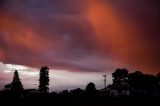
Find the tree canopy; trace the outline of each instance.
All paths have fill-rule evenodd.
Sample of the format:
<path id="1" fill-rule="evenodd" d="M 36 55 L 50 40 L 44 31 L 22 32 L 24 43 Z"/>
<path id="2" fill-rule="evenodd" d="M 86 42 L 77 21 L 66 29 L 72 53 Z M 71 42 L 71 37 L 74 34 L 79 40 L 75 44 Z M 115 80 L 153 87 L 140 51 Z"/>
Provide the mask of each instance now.
<path id="1" fill-rule="evenodd" d="M 11 91 L 18 94 L 19 92 L 20 94 L 23 90 L 23 86 L 19 77 L 18 71 L 16 70 L 15 70 L 13 78 L 13 81 L 11 83 L 10 88 L 11 86 Z"/>
<path id="2" fill-rule="evenodd" d="M 47 93 L 49 90 L 49 68 L 46 66 L 45 66 L 41 68 L 40 71 L 39 85 L 39 91 L 43 93 Z"/>

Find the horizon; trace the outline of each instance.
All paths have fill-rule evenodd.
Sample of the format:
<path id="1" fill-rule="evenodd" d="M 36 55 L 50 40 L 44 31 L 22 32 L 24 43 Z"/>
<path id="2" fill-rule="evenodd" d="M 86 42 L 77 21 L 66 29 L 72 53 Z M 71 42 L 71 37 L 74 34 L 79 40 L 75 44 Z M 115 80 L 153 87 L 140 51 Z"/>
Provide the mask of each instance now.
<path id="1" fill-rule="evenodd" d="M 91 82 L 95 84 L 96 89 L 98 90 L 105 89 L 103 88 L 110 86 L 108 85 L 113 85 L 113 73 L 109 73 L 107 74 L 103 72 L 98 73 L 96 72 L 76 72 L 64 70 L 61 70 L 49 69 L 49 92 L 60 92 L 66 90 L 73 90 L 79 88 L 84 90 L 85 89 L 87 84 Z M 28 89 L 34 89 L 38 90 L 39 81 L 40 75 L 40 69 L 36 68 L 27 67 L 27 66 L 18 65 L 8 64 L 3 64 L 1 61 L 0 65 L 1 69 L 3 66 L 3 70 L 5 70 L 2 74 L 0 71 L 0 79 L 1 77 L 1 76 L 5 76 L 5 79 L 1 80 L 0 83 L 0 90 L 2 90 L 3 91 L 5 87 L 4 86 L 11 83 L 13 79 L 13 75 L 16 69 L 18 71 L 20 79 L 22 82 L 23 88 L 27 90 Z M 142 71 L 131 71 L 125 68 L 118 68 L 116 69 L 115 68 L 114 72 L 117 71 L 117 69 L 126 69 L 128 71 L 128 75 L 136 72 L 140 72 Z M 159 73 L 155 74 L 157 75 L 145 73 L 142 72 L 142 74 L 156 77 Z M 104 75 L 106 75 L 106 85 L 104 85 Z"/>
<path id="2" fill-rule="evenodd" d="M 87 72 L 73 72 L 64 70 L 60 70 L 50 69 L 49 72 L 50 81 L 49 88 L 50 88 L 49 90 L 50 92 L 55 91 L 60 92 L 58 91 L 68 90 L 72 90 L 78 88 L 85 89 L 86 85 L 90 82 L 92 82 L 96 84 L 96 88 L 99 89 L 103 89 L 104 87 L 104 82 L 103 74 L 106 74 L 106 73 Z M 2 74 L 0 71 L 0 79 L 3 75 L 4 76 L 3 74 L 5 74 L 5 77 L 7 79 L 2 79 L 4 80 L 0 81 L 0 90 L 2 90 L 4 89 L 4 85 L 11 83 L 11 82 L 13 78 L 13 74 L 16 69 L 19 73 L 19 76 L 22 82 L 24 89 L 38 89 L 39 81 L 39 70 L 41 70 L 37 68 L 33 68 L 25 66 L 8 64 L 4 64 L 0 63 L 1 68 L 3 64 L 4 69 L 5 69 L 4 73 Z M 112 76 L 109 74 L 107 74 L 107 80 L 106 85 L 112 84 Z"/>

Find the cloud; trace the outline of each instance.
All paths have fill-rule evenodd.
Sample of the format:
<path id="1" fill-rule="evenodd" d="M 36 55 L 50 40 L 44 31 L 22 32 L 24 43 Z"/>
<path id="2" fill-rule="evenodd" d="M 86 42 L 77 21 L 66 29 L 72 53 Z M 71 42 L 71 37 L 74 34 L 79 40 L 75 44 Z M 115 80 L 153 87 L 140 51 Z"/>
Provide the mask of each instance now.
<path id="1" fill-rule="evenodd" d="M 96 36 L 99 46 L 103 52 L 107 53 L 109 48 L 111 52 L 112 56 L 122 63 L 132 67 L 136 67 L 141 70 L 148 73 L 156 73 L 159 69 L 159 60 L 160 56 L 158 55 L 160 51 L 158 46 L 156 45 L 159 45 L 159 24 L 158 20 L 160 8 L 158 7 L 157 2 L 156 0 L 151 1 L 147 0 L 142 0 L 140 1 L 136 0 L 126 1 L 128 0 L 104 1 L 100 1 L 96 0 L 89 4 L 88 12 L 87 10 L 86 14 L 87 14 L 89 19 L 93 25 L 95 30 L 97 34 Z"/>
<path id="2" fill-rule="evenodd" d="M 98 89 L 102 89 L 103 87 L 103 79 L 102 75 L 105 73 L 86 72 L 71 72 L 66 70 L 62 70 L 50 69 L 49 73 L 50 81 L 50 91 L 59 91 L 67 89 L 83 88 L 84 89 L 88 83 L 92 81 L 92 82 L 96 83 Z M 14 71 L 14 70 L 18 70 L 20 78 L 25 89 L 30 88 L 37 88 L 38 86 L 39 73 L 39 69 L 35 68 L 33 68 L 25 66 L 9 64 L 6 64 L 0 63 L 0 83 L 0 89 L 3 89 L 5 84 L 11 83 Z M 110 75 L 108 77 L 107 84 L 110 84 L 112 81 L 112 79 Z"/>
<path id="3" fill-rule="evenodd" d="M 6 9 L 5 13 L 2 13 L 2 21 L 1 19 L 2 24 L 0 27 L 1 31 L 0 35 L 1 45 L 1 58 L 5 63 L 9 63 L 26 65 L 34 67 L 39 67 L 45 64 L 55 68 L 66 69 L 74 71 L 97 71 L 110 70 L 115 68 L 115 64 L 119 64 L 112 60 L 111 60 L 109 56 L 103 56 L 99 54 L 95 47 L 96 46 L 96 42 L 93 36 L 95 32 L 92 32 L 92 27 L 88 21 L 85 17 L 84 13 L 82 11 L 82 6 L 85 10 L 85 2 L 78 3 L 74 1 L 62 2 L 56 1 L 52 2 L 49 0 L 45 1 L 39 0 L 36 2 L 29 0 L 24 2 L 18 0 L 14 1 L 6 2 L 4 6 Z M 71 4 L 76 5 L 71 8 Z M 61 6 L 55 6 L 59 4 Z"/>
<path id="4" fill-rule="evenodd" d="M 1 18 L 0 23 L 0 58 L 3 62 L 8 63 L 25 65 L 33 67 L 39 67 L 42 65 L 48 65 L 56 69 L 64 69 L 74 71 L 90 71 L 97 72 L 102 71 L 113 72 L 116 67 L 126 67 L 132 70 L 138 69 L 148 73 L 156 73 L 159 69 L 159 62 L 160 58 L 159 54 L 160 50 L 158 46 L 159 44 L 159 13 L 160 9 L 158 0 L 129 0 L 80 0 L 81 1 L 69 0 L 62 1 L 56 0 L 35 0 L 37 1 L 29 0 L 25 1 L 17 0 L 12 1 L 8 0 L 4 0 L 3 2 L 0 2 L 0 14 Z"/>

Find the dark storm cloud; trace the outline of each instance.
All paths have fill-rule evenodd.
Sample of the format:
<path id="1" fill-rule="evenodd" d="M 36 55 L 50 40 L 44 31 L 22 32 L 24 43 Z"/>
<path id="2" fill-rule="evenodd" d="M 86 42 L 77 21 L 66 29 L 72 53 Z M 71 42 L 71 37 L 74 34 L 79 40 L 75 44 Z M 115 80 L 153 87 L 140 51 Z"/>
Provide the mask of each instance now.
<path id="1" fill-rule="evenodd" d="M 3 7 L 5 0 L 1 0 L 0 3 L 0 8 Z"/>
<path id="2" fill-rule="evenodd" d="M 23 1 L 19 0 L 11 1 L 8 0 L 4 6 L 6 10 L 3 16 L 3 27 L 1 24 L 1 55 L 2 53 L 1 59 L 5 62 L 14 64 L 27 65 L 35 67 L 39 67 L 42 65 L 48 65 L 54 68 L 64 69 L 68 70 L 89 71 L 103 71 L 107 69 L 109 70 L 113 67 L 108 64 L 116 64 L 112 60 L 106 59 L 98 54 L 95 48 L 95 40 L 93 36 L 94 34 L 91 24 L 85 19 L 84 11 L 86 7 L 86 3 L 82 1 L 68 0 L 63 1 L 55 0 L 37 0 L 35 1 L 31 0 Z"/>
<path id="3" fill-rule="evenodd" d="M 159 48 L 160 42 L 160 20 L 159 22 L 160 16 L 160 1 L 158 0 L 131 0 L 133 1 L 124 2 L 123 5 L 118 5 L 123 9 L 123 13 L 125 17 L 129 20 L 136 23 L 138 28 L 139 31 L 140 29 L 141 34 L 136 38 L 140 38 L 142 40 L 138 41 L 142 43 L 142 45 L 138 45 L 145 51 L 138 54 L 140 54 L 139 56 L 143 57 L 144 55 L 144 59 L 140 60 L 140 59 L 135 60 L 134 63 L 135 64 L 140 63 L 140 65 L 136 65 L 136 66 L 141 67 L 143 67 L 143 70 L 148 70 L 151 72 L 155 72 L 159 71 L 160 67 L 159 62 L 160 64 L 160 54 L 159 56 L 160 50 L 160 46 Z M 134 42 L 137 43 L 137 41 Z M 137 36 L 136 34 L 135 36 Z M 128 15 L 125 15 L 126 14 Z M 145 46 L 142 46 L 143 45 Z"/>
<path id="4" fill-rule="evenodd" d="M 159 46 L 160 32 L 159 33 L 160 24 L 159 20 L 160 4 L 159 0 L 4 0 L 0 2 L 1 15 L 0 26 L 0 59 L 7 63 L 26 65 L 35 67 L 39 67 L 42 65 L 49 65 L 55 68 L 70 70 L 87 71 L 101 71 L 108 70 L 114 71 L 113 69 L 120 66 L 120 64 L 129 67 L 136 67 L 142 70 L 148 70 L 145 72 L 151 72 L 155 73 L 159 69 L 160 55 L 159 57 L 160 50 Z"/>

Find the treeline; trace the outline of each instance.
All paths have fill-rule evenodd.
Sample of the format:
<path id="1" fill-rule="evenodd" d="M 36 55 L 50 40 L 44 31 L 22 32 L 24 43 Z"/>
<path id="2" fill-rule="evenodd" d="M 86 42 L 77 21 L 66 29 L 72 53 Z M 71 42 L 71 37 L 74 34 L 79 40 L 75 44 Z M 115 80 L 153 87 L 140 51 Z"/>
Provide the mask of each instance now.
<path id="1" fill-rule="evenodd" d="M 159 73 L 156 75 L 146 74 L 139 71 L 132 72 L 128 73 L 130 72 L 126 69 L 117 69 L 113 74 L 112 72 L 113 83 L 109 85 L 105 88 L 97 90 L 95 84 L 91 82 L 88 84 L 84 90 L 79 88 L 78 88 L 74 90 L 70 90 L 72 91 L 65 90 L 59 93 L 61 95 L 92 95 L 112 97 L 125 96 L 139 96 L 137 97 L 144 96 L 160 96 L 160 73 Z"/>
<path id="2" fill-rule="evenodd" d="M 54 92 L 53 92 L 49 94 L 57 95 L 61 95 L 80 96 L 85 96 L 89 95 L 94 96 L 92 95 L 101 96 L 117 96 L 115 97 L 122 96 L 160 96 L 160 73 L 156 75 L 146 74 L 143 73 L 139 71 L 132 72 L 128 73 L 130 72 L 126 69 L 117 69 L 112 75 L 113 79 L 113 83 L 102 89 L 98 90 L 96 89 L 96 85 L 93 83 L 92 82 L 88 83 L 88 84 L 85 89 L 81 89 L 79 88 L 69 91 L 70 90 L 65 90 L 58 93 Z M 44 94 L 49 93 L 49 68 L 46 66 L 45 66 L 40 69 L 39 80 L 39 85 L 38 90 L 34 89 L 26 90 L 23 88 L 23 85 L 20 80 L 19 75 L 17 70 L 15 70 L 12 82 L 9 84 L 5 85 L 5 87 L 4 91 L 11 94 L 27 96 L 26 95 Z"/>
<path id="3" fill-rule="evenodd" d="M 39 80 L 39 84 L 38 89 L 24 89 L 17 70 L 15 70 L 12 82 L 9 84 L 5 85 L 5 89 L 2 91 L 0 93 L 1 104 L 10 105 L 22 106 L 27 105 L 25 106 L 37 105 L 42 106 L 46 105 L 50 106 L 54 105 L 61 106 L 61 105 L 78 106 L 82 105 L 83 106 L 107 106 L 105 105 L 112 106 L 122 105 L 125 106 L 152 105 L 159 104 L 160 90 L 160 74 L 154 75 L 149 74 L 145 74 L 139 71 L 131 72 L 130 72 L 126 69 L 117 69 L 112 75 L 113 79 L 113 83 L 109 85 L 102 89 L 96 89 L 96 85 L 95 84 L 91 82 L 86 85 L 85 89 L 77 88 L 78 89 L 68 90 L 64 90 L 60 92 L 48 92 L 49 88 L 49 68 L 45 66 L 40 69 Z"/>
<path id="4" fill-rule="evenodd" d="M 12 82 L 4 86 L 4 91 L 9 92 L 15 94 L 23 94 L 24 90 L 23 85 L 21 81 L 17 70 L 15 70 Z M 40 70 L 39 77 L 39 81 L 38 92 L 43 93 L 48 93 L 49 89 L 49 68 L 47 66 L 43 66 Z"/>
<path id="5" fill-rule="evenodd" d="M 148 95 L 157 96 L 155 95 L 159 96 L 160 94 L 160 73 L 156 74 L 158 75 L 145 74 L 139 71 L 137 71 L 129 73 L 130 72 L 126 69 L 118 69 L 112 74 L 113 80 L 113 84 L 108 86 L 110 88 L 114 89 L 118 91 L 118 93 L 122 93 L 123 91 L 127 91 L 127 90 L 129 91 L 129 95 Z"/>

